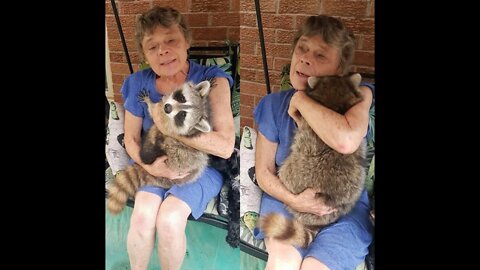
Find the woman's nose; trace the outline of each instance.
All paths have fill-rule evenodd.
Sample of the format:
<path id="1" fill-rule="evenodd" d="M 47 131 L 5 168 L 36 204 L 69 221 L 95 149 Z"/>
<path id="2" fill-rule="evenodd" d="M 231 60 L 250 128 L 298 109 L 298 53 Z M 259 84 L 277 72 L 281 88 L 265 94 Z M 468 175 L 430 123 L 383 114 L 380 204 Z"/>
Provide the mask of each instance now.
<path id="1" fill-rule="evenodd" d="M 158 55 L 162 55 L 161 56 L 165 54 L 168 54 L 168 50 L 164 49 L 163 50 L 161 46 L 160 46 L 158 51 Z"/>
<path id="2" fill-rule="evenodd" d="M 311 63 L 307 56 L 305 55 L 303 55 L 300 60 L 302 64 L 303 63 L 307 65 L 310 65 Z"/>

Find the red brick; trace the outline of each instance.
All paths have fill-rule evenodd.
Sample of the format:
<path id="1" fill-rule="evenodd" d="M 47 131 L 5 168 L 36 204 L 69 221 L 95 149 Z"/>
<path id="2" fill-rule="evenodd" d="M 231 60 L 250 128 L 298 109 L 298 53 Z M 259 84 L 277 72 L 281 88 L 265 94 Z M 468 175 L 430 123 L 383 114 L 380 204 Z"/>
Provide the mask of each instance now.
<path id="1" fill-rule="evenodd" d="M 249 95 L 241 93 L 240 94 L 240 104 L 244 105 L 245 106 L 254 107 L 255 103 L 254 102 L 255 97 L 253 95 Z"/>
<path id="2" fill-rule="evenodd" d="M 127 14 L 141 14 L 149 10 L 152 6 L 151 2 L 120 2 L 117 4 L 118 10 L 120 15 Z"/>
<path id="3" fill-rule="evenodd" d="M 278 43 L 292 44 L 295 34 L 296 36 L 297 31 L 295 30 L 277 30 L 276 33 L 276 37 L 275 42 Z"/>
<path id="4" fill-rule="evenodd" d="M 301 28 L 305 22 L 310 16 L 302 15 L 297 15 L 296 18 L 295 29 L 297 29 L 297 30 Z"/>
<path id="5" fill-rule="evenodd" d="M 269 74 L 270 86 L 274 85 L 278 85 L 280 84 L 281 76 L 281 72 L 276 71 L 272 70 L 268 70 Z"/>
<path id="6" fill-rule="evenodd" d="M 121 63 L 126 62 L 126 58 L 123 52 L 110 52 L 110 61 L 113 62 L 119 62 Z"/>
<path id="7" fill-rule="evenodd" d="M 263 1 L 259 1 L 261 14 L 266 13 L 272 13 L 276 12 L 276 4 L 277 0 L 261 0 Z M 245 11 L 251 11 L 255 12 L 256 10 L 255 5 L 255 1 L 251 0 L 241 0 L 240 3 L 240 10 Z"/>
<path id="8" fill-rule="evenodd" d="M 241 130 L 243 130 L 243 127 L 247 126 L 250 127 L 254 127 L 254 122 L 252 116 L 254 114 L 250 113 L 249 114 L 244 116 L 245 115 L 241 114 L 240 121 Z"/>
<path id="9" fill-rule="evenodd" d="M 354 18 L 341 18 L 347 28 L 352 31 L 355 35 L 363 34 L 364 35 L 374 35 L 374 20 L 369 18 L 362 19 Z"/>
<path id="10" fill-rule="evenodd" d="M 226 4 L 224 1 L 206 0 L 191 0 L 191 6 L 190 10 L 193 12 L 201 12 L 199 11 L 208 12 L 223 12 L 229 9 L 229 3 Z"/>
<path id="11" fill-rule="evenodd" d="M 152 7 L 156 5 L 161 6 L 168 6 L 174 8 L 183 13 L 187 11 L 187 0 L 156 0 L 152 1 Z"/>
<path id="12" fill-rule="evenodd" d="M 240 86 L 241 92 L 245 94 L 257 95 L 261 95 L 265 93 L 266 93 L 266 88 L 264 84 L 257 83 L 244 81 L 245 80 L 241 79 Z"/>
<path id="13" fill-rule="evenodd" d="M 297 13 L 314 14 L 320 14 L 320 1 L 316 0 L 289 0 L 287 1 L 283 0 L 285 1 L 280 1 L 279 9 L 278 13 L 283 14 L 293 14 Z"/>
<path id="14" fill-rule="evenodd" d="M 241 68 L 240 71 L 240 75 L 242 79 L 249 81 L 256 81 L 256 70 L 254 69 L 247 69 Z"/>
<path id="15" fill-rule="evenodd" d="M 230 0 L 230 11 L 237 12 L 241 11 L 240 10 L 240 0 Z M 241 0 L 243 1 L 245 0 Z"/>
<path id="16" fill-rule="evenodd" d="M 126 77 L 127 77 L 126 74 L 112 74 L 112 82 L 118 84 L 123 84 Z"/>
<path id="17" fill-rule="evenodd" d="M 108 46 L 110 51 L 115 52 L 123 52 L 124 50 L 123 45 L 120 39 L 109 39 L 108 42 Z M 137 49 L 134 41 L 132 40 L 126 40 L 127 48 L 129 52 L 137 52 Z"/>
<path id="18" fill-rule="evenodd" d="M 225 40 L 227 37 L 227 28 L 192 28 L 192 36 L 194 40 Z"/>
<path id="19" fill-rule="evenodd" d="M 208 26 L 208 21 L 209 21 L 208 17 L 209 17 L 208 13 L 190 13 L 185 15 L 186 18 L 189 26 L 191 27 Z"/>
<path id="20" fill-rule="evenodd" d="M 110 64 L 111 68 L 111 72 L 113 73 L 120 74 L 128 74 L 130 73 L 129 69 L 128 64 L 124 63 L 112 63 Z"/>
<path id="21" fill-rule="evenodd" d="M 292 62 L 290 58 L 275 58 L 274 61 L 273 70 L 281 72 L 284 66 Z"/>
<path id="22" fill-rule="evenodd" d="M 240 103 L 240 113 L 241 117 L 243 115 L 252 115 L 252 113 L 254 109 L 253 107 L 248 106 L 244 106 L 243 103 Z"/>
<path id="23" fill-rule="evenodd" d="M 372 50 L 372 52 L 375 48 L 375 39 L 374 35 L 365 35 L 363 39 L 363 42 L 362 49 L 367 51 Z"/>
<path id="24" fill-rule="evenodd" d="M 229 41 L 239 43 L 240 41 L 240 29 L 237 27 L 229 27 L 228 30 L 227 34 L 227 38 Z"/>
<path id="25" fill-rule="evenodd" d="M 255 13 L 240 13 L 240 25 L 242 26 L 257 27 L 257 23 Z"/>
<path id="26" fill-rule="evenodd" d="M 374 0 L 369 2 L 370 4 L 370 8 L 368 13 L 367 11 L 367 14 L 368 16 L 373 18 L 374 16 L 375 18 L 375 2 Z"/>
<path id="27" fill-rule="evenodd" d="M 356 65 L 367 66 L 374 66 L 374 54 L 373 52 L 361 51 L 357 51 L 355 54 L 354 64 Z"/>
<path id="28" fill-rule="evenodd" d="M 126 27 L 130 27 L 134 28 L 136 24 L 136 15 L 121 15 L 123 16 L 119 16 L 120 23 L 122 27 L 122 29 Z M 106 17 L 107 28 L 114 28 L 118 29 L 118 28 L 115 17 L 112 15 L 110 15 Z"/>
<path id="29" fill-rule="evenodd" d="M 108 14 L 113 14 L 113 9 L 112 5 L 110 1 L 106 1 L 105 4 L 105 12 L 106 16 Z"/>
<path id="30" fill-rule="evenodd" d="M 258 28 L 253 28 L 241 27 L 240 37 L 243 43 L 243 40 L 259 42 L 259 33 Z M 265 42 L 273 41 L 275 36 L 275 30 L 273 29 L 263 29 L 263 33 Z"/>
<path id="31" fill-rule="evenodd" d="M 134 28 L 132 27 L 122 27 L 124 38 L 127 40 L 133 40 L 134 38 Z M 107 28 L 107 33 L 108 39 L 120 39 L 120 35 L 118 29 L 116 28 L 109 28 L 108 30 Z"/>
<path id="32" fill-rule="evenodd" d="M 214 26 L 234 26 L 238 27 L 240 23 L 239 13 L 237 12 L 235 13 L 213 13 L 212 16 L 211 25 Z"/>
<path id="33" fill-rule="evenodd" d="M 294 29 L 296 28 L 294 24 L 294 19 L 293 21 L 294 16 L 290 15 L 282 15 L 270 14 L 266 13 L 268 14 L 262 14 L 262 21 L 264 29 L 266 28 L 283 29 L 288 29 L 286 30 Z"/>
<path id="34" fill-rule="evenodd" d="M 244 39 L 240 39 L 241 41 L 240 47 L 240 51 L 245 54 L 248 54 L 255 55 L 256 53 L 255 49 L 256 43 L 252 41 L 245 41 Z M 241 29 L 240 32 L 242 31 Z"/>
<path id="35" fill-rule="evenodd" d="M 109 28 L 111 29 L 107 29 L 107 37 L 109 40 L 112 39 L 120 39 L 120 37 L 119 32 L 117 28 Z"/>
<path id="36" fill-rule="evenodd" d="M 120 92 L 122 85 L 123 84 L 117 84 L 113 83 L 113 89 L 114 95 L 120 95 L 121 98 L 121 94 Z"/>
<path id="37" fill-rule="evenodd" d="M 351 17 L 365 17 L 367 14 L 368 7 L 367 9 L 368 3 L 365 1 L 352 1 L 348 0 L 337 1 L 327 0 L 323 2 L 323 13 L 334 16 Z"/>
<path id="38" fill-rule="evenodd" d="M 267 57 L 268 56 L 273 57 L 290 58 L 291 56 L 292 49 L 291 45 L 283 44 L 278 44 L 266 42 L 265 44 Z M 258 46 L 257 51 L 261 51 L 260 44 L 256 45 Z"/>
<path id="39" fill-rule="evenodd" d="M 241 56 L 240 57 L 240 67 L 244 68 L 259 69 L 263 70 L 263 61 L 261 56 L 259 55 L 250 55 L 244 54 L 240 51 Z M 267 57 L 267 63 L 268 67 L 272 67 L 273 63 L 273 57 Z"/>
<path id="40" fill-rule="evenodd" d="M 114 98 L 113 98 L 115 102 L 119 102 L 118 103 L 123 105 L 124 102 L 122 97 L 121 94 L 117 93 L 114 93 Z"/>

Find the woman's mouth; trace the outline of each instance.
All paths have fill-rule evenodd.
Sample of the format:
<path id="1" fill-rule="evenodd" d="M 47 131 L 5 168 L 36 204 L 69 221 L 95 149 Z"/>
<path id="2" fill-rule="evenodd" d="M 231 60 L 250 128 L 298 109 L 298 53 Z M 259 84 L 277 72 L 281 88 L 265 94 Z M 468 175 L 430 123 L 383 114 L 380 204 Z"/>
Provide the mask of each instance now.
<path id="1" fill-rule="evenodd" d="M 307 75 L 301 72 L 297 71 L 296 72 L 296 73 L 299 77 L 303 78 L 307 78 L 310 76 L 308 75 Z"/>
<path id="2" fill-rule="evenodd" d="M 173 59 L 162 63 L 159 64 L 162 66 L 168 65 L 175 62 L 176 60 L 177 59 Z"/>

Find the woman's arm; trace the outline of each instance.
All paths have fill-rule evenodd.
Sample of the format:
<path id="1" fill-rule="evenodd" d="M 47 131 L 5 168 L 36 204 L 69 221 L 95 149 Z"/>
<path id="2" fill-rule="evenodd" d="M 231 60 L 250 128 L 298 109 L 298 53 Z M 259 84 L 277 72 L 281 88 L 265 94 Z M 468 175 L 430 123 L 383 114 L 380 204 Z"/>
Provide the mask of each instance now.
<path id="1" fill-rule="evenodd" d="M 185 177 L 189 173 L 182 173 L 171 170 L 168 167 L 165 163 L 167 157 L 163 156 L 156 159 L 153 163 L 149 165 L 145 164 L 141 161 L 140 154 L 141 136 L 142 122 L 142 118 L 136 116 L 129 112 L 130 111 L 125 110 L 124 135 L 125 146 L 126 150 L 129 155 L 135 162 L 141 166 L 150 174 L 157 177 L 166 177 L 172 179 L 177 179 Z"/>
<path id="2" fill-rule="evenodd" d="M 260 132 L 258 132 L 256 143 L 255 164 L 256 178 L 260 188 L 271 196 L 281 201 L 292 208 L 300 212 L 306 212 L 318 215 L 322 215 L 330 213 L 335 210 L 325 206 L 322 200 L 314 197 L 319 190 L 314 190 L 310 188 L 301 193 L 296 195 L 287 190 L 276 174 L 275 161 L 275 155 L 279 144 L 270 141 Z"/>
<path id="3" fill-rule="evenodd" d="M 213 130 L 211 132 L 205 133 L 189 138 L 181 136 L 176 136 L 172 134 L 167 134 L 190 146 L 204 152 L 226 159 L 230 157 L 233 151 L 235 140 L 235 135 L 233 118 L 233 114 L 231 110 L 230 90 L 227 78 L 215 78 L 215 86 L 210 90 L 209 99 L 211 109 Z M 159 107 L 155 105 L 153 115 L 154 115 L 153 119 L 161 131 L 164 132 L 160 122 L 155 111 Z"/>
<path id="4" fill-rule="evenodd" d="M 304 91 L 297 91 L 292 97 L 288 113 L 296 120 L 301 116 L 305 119 L 319 137 L 328 145 L 340 153 L 347 154 L 353 153 L 359 146 L 367 132 L 369 117 L 369 111 L 372 101 L 372 94 L 370 89 L 365 86 L 361 86 L 360 91 L 364 98 L 361 102 L 355 105 L 342 115 L 318 103 L 306 95 Z"/>

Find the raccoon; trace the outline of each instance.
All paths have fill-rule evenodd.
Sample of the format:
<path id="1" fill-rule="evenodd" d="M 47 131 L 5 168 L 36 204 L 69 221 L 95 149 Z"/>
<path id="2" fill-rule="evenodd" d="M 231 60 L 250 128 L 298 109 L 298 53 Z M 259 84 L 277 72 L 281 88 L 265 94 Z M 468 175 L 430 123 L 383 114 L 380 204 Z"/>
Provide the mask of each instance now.
<path id="1" fill-rule="evenodd" d="M 192 182 L 198 178 L 208 164 L 209 160 L 208 154 L 187 145 L 171 137 L 162 134 L 156 126 L 152 125 L 143 138 L 140 153 L 141 160 L 146 164 L 151 164 L 160 156 L 167 155 L 166 164 L 173 170 L 190 172 L 185 178 L 172 180 L 162 177 L 153 177 L 138 164 L 134 164 L 119 172 L 110 186 L 107 207 L 112 214 L 119 214 L 123 209 L 129 196 L 133 196 L 140 187 L 146 184 L 169 188 L 174 184 L 184 184 Z M 163 108 L 156 111 L 160 114 L 161 124 L 174 134 L 190 137 L 206 132 L 210 132 L 212 128 L 210 122 L 210 110 L 208 96 L 211 86 L 210 81 L 203 81 L 196 85 L 191 82 L 184 83 L 180 88 L 167 95 L 158 103 L 153 103 L 145 90 L 138 98 L 147 103 L 149 114 L 153 115 L 154 105 Z"/>
<path id="2" fill-rule="evenodd" d="M 298 212 L 290 208 L 288 209 L 294 216 L 293 220 L 287 220 L 282 214 L 269 214 L 259 220 L 259 227 L 264 231 L 266 236 L 284 240 L 297 246 L 306 247 L 312 242 L 315 236 L 321 228 L 333 222 L 350 211 L 358 199 L 364 187 L 366 146 L 364 141 L 353 154 L 342 154 L 332 149 L 321 140 L 303 119 L 300 122 L 291 147 L 291 152 L 279 169 L 278 176 L 287 189 L 294 194 L 300 193 L 309 187 L 318 188 L 323 192 L 317 194 L 327 206 L 334 207 L 338 211 L 322 216 Z M 354 74 L 350 76 L 341 76 L 309 77 L 306 91 L 307 95 L 321 104 L 343 115 L 351 107 L 361 101 L 362 97 L 358 89 L 361 78 L 360 74 Z"/>

